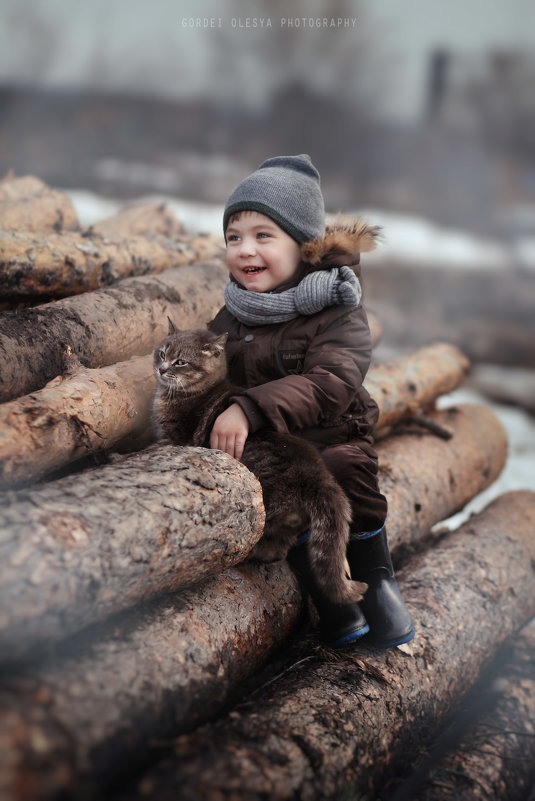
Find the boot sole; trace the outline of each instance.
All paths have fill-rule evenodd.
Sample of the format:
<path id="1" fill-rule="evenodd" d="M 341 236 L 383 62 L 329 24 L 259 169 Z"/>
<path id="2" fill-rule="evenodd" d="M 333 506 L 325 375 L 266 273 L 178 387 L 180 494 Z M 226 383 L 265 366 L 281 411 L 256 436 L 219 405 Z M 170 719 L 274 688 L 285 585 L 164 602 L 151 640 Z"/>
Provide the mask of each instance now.
<path id="1" fill-rule="evenodd" d="M 376 647 L 383 648 L 394 647 L 411 641 L 415 636 L 415 628 L 410 633 L 398 639 L 386 642 L 376 641 L 371 636 L 366 640 L 371 644 Z"/>
<path id="2" fill-rule="evenodd" d="M 348 634 L 333 640 L 329 640 L 326 644 L 331 647 L 338 647 L 354 640 L 359 639 L 369 633 L 370 629 L 369 625 L 367 625 Z"/>

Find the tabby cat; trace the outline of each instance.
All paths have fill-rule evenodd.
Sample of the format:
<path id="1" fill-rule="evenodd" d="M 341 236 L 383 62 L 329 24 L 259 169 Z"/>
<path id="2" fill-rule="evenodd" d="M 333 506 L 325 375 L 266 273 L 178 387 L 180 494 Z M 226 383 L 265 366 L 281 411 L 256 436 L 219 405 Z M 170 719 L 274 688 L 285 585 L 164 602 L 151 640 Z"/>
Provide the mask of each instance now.
<path id="1" fill-rule="evenodd" d="M 308 442 L 295 436 L 265 429 L 248 436 L 241 461 L 258 479 L 262 487 L 266 518 L 263 536 L 248 557 L 268 562 L 284 558 L 298 536 L 309 529 L 311 533 L 308 545 L 311 565 L 317 582 L 328 598 L 337 604 L 361 600 L 367 585 L 346 578 L 345 559 L 351 513 L 345 494 L 328 471 L 315 448 Z M 178 445 L 208 446 L 211 429 L 218 415 L 231 404 L 230 398 L 241 391 L 227 380 L 227 368 L 224 350 L 227 334 L 219 336 L 207 330 L 178 330 L 169 318 L 169 334 L 154 351 L 154 368 L 157 384 L 153 407 L 155 429 L 160 439 L 165 436 Z"/>

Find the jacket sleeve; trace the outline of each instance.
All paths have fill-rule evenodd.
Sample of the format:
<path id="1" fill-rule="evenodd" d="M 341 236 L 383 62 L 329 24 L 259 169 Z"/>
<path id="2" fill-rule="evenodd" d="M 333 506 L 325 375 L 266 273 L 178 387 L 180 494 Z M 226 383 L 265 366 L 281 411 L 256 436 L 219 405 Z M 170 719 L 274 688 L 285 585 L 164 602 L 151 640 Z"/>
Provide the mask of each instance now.
<path id="1" fill-rule="evenodd" d="M 298 375 L 289 375 L 249 389 L 233 398 L 241 407 L 248 418 L 252 432 L 266 426 L 281 432 L 288 432 L 323 425 L 334 424 L 350 407 L 369 367 L 371 355 L 371 336 L 365 312 L 362 306 L 336 317 L 326 325 L 318 328 L 307 349 L 302 373 Z"/>

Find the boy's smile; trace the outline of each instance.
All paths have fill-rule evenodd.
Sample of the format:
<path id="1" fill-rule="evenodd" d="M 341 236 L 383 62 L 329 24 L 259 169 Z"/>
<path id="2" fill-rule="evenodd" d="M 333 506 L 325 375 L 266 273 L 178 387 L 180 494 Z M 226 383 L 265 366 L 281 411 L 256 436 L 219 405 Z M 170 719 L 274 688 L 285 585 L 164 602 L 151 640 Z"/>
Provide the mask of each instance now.
<path id="1" fill-rule="evenodd" d="M 227 247 L 227 264 L 234 279 L 248 290 L 259 292 L 269 292 L 293 278 L 301 262 L 301 252 L 299 244 L 267 216 L 255 211 L 244 211 L 232 217 L 226 229 Z"/>

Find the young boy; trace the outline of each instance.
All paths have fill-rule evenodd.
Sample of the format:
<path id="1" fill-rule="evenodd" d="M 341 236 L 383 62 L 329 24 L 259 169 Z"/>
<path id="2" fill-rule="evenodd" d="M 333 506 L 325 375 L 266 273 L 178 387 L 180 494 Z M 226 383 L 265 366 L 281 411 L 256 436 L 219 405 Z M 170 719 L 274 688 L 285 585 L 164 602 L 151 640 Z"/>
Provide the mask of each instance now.
<path id="1" fill-rule="evenodd" d="M 233 190 L 226 204 L 223 222 L 231 280 L 225 291 L 225 305 L 209 326 L 214 333 L 229 333 L 226 349 L 231 380 L 245 390 L 214 423 L 209 444 L 240 459 L 248 434 L 266 427 L 306 438 L 313 443 L 350 500 L 353 518 L 347 554 L 352 578 L 369 584 L 361 604 L 333 604 L 322 594 L 312 578 L 305 533 L 289 552 L 289 563 L 304 580 L 319 613 L 321 634 L 330 645 L 341 645 L 367 634 L 374 644 L 385 647 L 405 643 L 415 635 L 413 621 L 400 596 L 389 554 L 385 526 L 388 505 L 377 484 L 378 462 L 371 435 L 379 411 L 362 384 L 371 358 L 371 340 L 366 314 L 361 303 L 359 251 L 373 249 L 377 230 L 360 222 L 325 231 L 325 214 L 319 174 L 307 155 L 268 158 Z"/>

